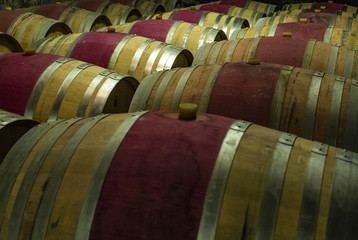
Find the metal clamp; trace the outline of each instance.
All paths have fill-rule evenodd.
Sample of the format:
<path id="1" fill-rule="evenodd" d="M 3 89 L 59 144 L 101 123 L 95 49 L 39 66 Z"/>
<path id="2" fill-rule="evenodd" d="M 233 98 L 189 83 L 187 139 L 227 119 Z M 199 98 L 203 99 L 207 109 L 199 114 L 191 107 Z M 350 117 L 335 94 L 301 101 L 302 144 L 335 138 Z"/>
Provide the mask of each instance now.
<path id="1" fill-rule="evenodd" d="M 318 142 L 314 142 L 311 152 L 321 155 L 327 155 L 328 153 L 328 146 L 329 145 Z"/>
<path id="2" fill-rule="evenodd" d="M 253 125 L 251 124 L 253 123 L 249 122 L 242 120 L 240 120 L 238 121 L 229 128 L 236 131 L 245 132 L 250 125 Z"/>
<path id="3" fill-rule="evenodd" d="M 95 66 L 94 65 L 89 63 L 85 63 L 80 65 L 76 68 L 83 70 L 91 66 Z"/>
<path id="4" fill-rule="evenodd" d="M 349 151 L 345 149 L 337 148 L 336 158 L 343 161 L 351 163 L 353 158 L 353 152 Z"/>
<path id="5" fill-rule="evenodd" d="M 98 74 L 101 76 L 107 76 L 115 72 L 112 71 L 110 70 L 106 70 Z"/>
<path id="6" fill-rule="evenodd" d="M 288 133 L 282 133 L 278 140 L 278 142 L 289 146 L 293 146 L 295 141 L 297 137 L 298 136 Z"/>

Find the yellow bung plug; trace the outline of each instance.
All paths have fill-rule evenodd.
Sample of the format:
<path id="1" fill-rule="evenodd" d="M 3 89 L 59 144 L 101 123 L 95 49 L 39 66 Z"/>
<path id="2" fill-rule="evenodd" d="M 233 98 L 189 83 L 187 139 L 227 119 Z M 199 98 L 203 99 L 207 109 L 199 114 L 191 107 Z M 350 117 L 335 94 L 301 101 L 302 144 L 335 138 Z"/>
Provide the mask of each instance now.
<path id="1" fill-rule="evenodd" d="M 116 29 L 114 26 L 111 26 L 107 28 L 107 32 L 114 33 Z"/>
<path id="2" fill-rule="evenodd" d="M 328 0 L 328 3 L 332 3 L 334 2 L 330 0 L 329 2 Z"/>
<path id="3" fill-rule="evenodd" d="M 190 10 L 196 10 L 196 6 L 190 6 Z"/>
<path id="4" fill-rule="evenodd" d="M 56 2 L 57 6 L 58 5 L 62 4 L 62 2 Z"/>
<path id="5" fill-rule="evenodd" d="M 301 23 L 307 23 L 308 21 L 308 19 L 306 18 L 300 18 L 299 21 Z"/>
<path id="6" fill-rule="evenodd" d="M 260 63 L 260 61 L 258 59 L 254 58 L 250 58 L 247 62 L 248 64 L 253 65 L 259 65 Z"/>
<path id="7" fill-rule="evenodd" d="M 7 11 L 11 11 L 13 9 L 10 7 L 5 7 L 6 12 Z"/>
<path id="8" fill-rule="evenodd" d="M 290 32 L 283 32 L 283 37 L 292 37 L 292 33 Z"/>
<path id="9" fill-rule="evenodd" d="M 34 55 L 36 51 L 34 50 L 36 49 L 30 48 L 29 49 L 25 49 L 24 52 L 23 56 L 24 55 L 25 56 L 29 56 Z"/>
<path id="10" fill-rule="evenodd" d="M 179 106 L 179 118 L 182 119 L 187 120 L 191 120 L 196 119 L 196 115 L 198 107 L 198 105 L 197 104 L 189 103 L 181 103 Z"/>
<path id="11" fill-rule="evenodd" d="M 326 6 L 320 6 L 320 9 L 326 9 Z"/>
<path id="12" fill-rule="evenodd" d="M 319 9 L 314 9 L 315 14 L 316 13 L 320 13 L 322 11 Z"/>
<path id="13" fill-rule="evenodd" d="M 162 19 L 162 16 L 161 15 L 157 15 L 156 14 L 155 19 Z"/>

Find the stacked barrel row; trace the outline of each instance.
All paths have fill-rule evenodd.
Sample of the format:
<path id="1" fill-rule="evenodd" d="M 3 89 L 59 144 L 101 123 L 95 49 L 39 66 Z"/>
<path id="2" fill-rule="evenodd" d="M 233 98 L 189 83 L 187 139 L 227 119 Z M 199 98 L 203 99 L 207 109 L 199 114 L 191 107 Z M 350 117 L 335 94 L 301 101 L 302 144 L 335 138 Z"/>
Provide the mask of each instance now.
<path id="1" fill-rule="evenodd" d="M 63 9 L 57 12 L 56 24 L 61 21 L 71 23 L 72 34 L 49 30 L 37 14 L 45 15 L 47 5 L 25 10 L 6 11 L 15 17 L 7 21 L 6 38 L 26 36 L 25 53 L 16 53 L 6 41 L 6 49 L 0 57 L 0 110 L 0 129 L 0 143 L 5 143 L 0 152 L 0 239 L 236 239 L 353 239 L 358 233 L 354 223 L 358 217 L 357 205 L 358 147 L 357 120 L 358 72 L 358 56 L 348 43 L 354 43 L 355 34 L 335 27 L 321 23 L 314 24 L 300 16 L 296 23 L 276 24 L 262 17 L 281 13 L 274 12 L 275 6 L 251 1 L 225 1 L 194 6 L 183 10 L 181 3 L 173 1 L 160 2 L 140 1 L 147 10 L 150 4 L 177 7 L 173 11 L 153 14 L 137 15 L 126 22 L 120 12 L 112 15 L 119 21 L 111 27 L 93 19 L 107 11 L 114 13 L 116 3 L 136 6 L 134 2 L 94 2 L 87 4 L 95 14 L 90 15 L 77 9 L 82 3 L 55 4 Z M 342 11 L 353 11 L 353 7 L 344 7 Z"/>

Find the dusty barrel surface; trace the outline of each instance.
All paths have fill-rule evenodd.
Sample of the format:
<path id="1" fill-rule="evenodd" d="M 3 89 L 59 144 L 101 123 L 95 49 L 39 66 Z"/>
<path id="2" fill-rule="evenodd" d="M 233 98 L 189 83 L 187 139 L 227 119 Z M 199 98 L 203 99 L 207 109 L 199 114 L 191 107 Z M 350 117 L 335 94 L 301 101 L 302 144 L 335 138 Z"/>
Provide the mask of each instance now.
<path id="1" fill-rule="evenodd" d="M 35 14 L 42 15 L 46 17 L 55 19 L 65 23 L 69 26 L 74 33 L 83 32 L 95 31 L 100 28 L 106 26 L 111 26 L 111 21 L 105 15 L 101 15 L 90 11 L 72 6 L 68 6 L 64 4 L 49 4 L 47 5 L 42 5 L 36 8 L 34 11 Z"/>
<path id="2" fill-rule="evenodd" d="M 250 239 L 270 236 L 277 238 L 344 236 L 348 238 L 356 236 L 357 230 L 354 224 L 345 224 L 340 219 L 341 215 L 352 221 L 357 218 L 357 155 L 353 153 L 245 122 L 212 115 L 199 115 L 192 121 L 178 120 L 178 114 L 148 113 L 106 115 L 88 119 L 76 119 L 41 125 L 23 136 L 10 151 L 0 166 L 0 187 L 1 193 L 0 206 L 1 236 L 11 239 L 25 238 L 30 236 L 34 239 L 81 239 L 156 239 L 160 240 L 175 239 L 239 239 L 243 237 Z M 7 175 L 10 170 L 13 174 Z"/>
<path id="3" fill-rule="evenodd" d="M 86 9 L 90 11 L 96 12 L 99 14 L 103 14 L 107 16 L 110 20 L 112 24 L 113 25 L 117 25 L 138 20 L 141 16 L 141 13 L 137 9 L 118 3 L 113 3 L 109 0 L 104 1 L 100 0 L 93 0 L 89 1 L 85 0 L 81 0 L 77 2 L 76 1 L 76 6 L 80 8 Z"/>
<path id="4" fill-rule="evenodd" d="M 95 116 L 102 113 L 110 113 L 127 112 L 131 100 L 138 85 L 138 81 L 131 77 L 113 72 L 98 66 L 69 58 L 46 54 L 37 54 L 30 56 L 25 56 L 19 53 L 13 53 L 0 56 L 0 71 L 3 73 L 0 79 L 1 84 L 0 93 L 0 108 L 22 115 L 40 122 L 59 119 L 67 119 L 75 117 L 80 117 Z"/>
<path id="5" fill-rule="evenodd" d="M 121 33 L 116 33 L 93 32 L 89 33 L 68 35 L 63 37 L 58 37 L 49 39 L 45 39 L 37 44 L 37 52 L 53 54 L 70 57 L 98 65 L 123 74 L 127 74 L 133 76 L 140 81 L 147 74 L 154 71 L 160 71 L 166 69 L 170 69 L 174 67 L 185 67 L 191 65 L 193 57 L 191 53 L 187 50 L 154 40 L 134 35 L 130 35 Z"/>
<path id="6" fill-rule="evenodd" d="M 294 38 L 307 39 L 313 39 L 340 46 L 346 46 L 350 48 L 358 48 L 358 31 L 350 31 L 335 27 L 327 26 L 321 24 L 292 22 L 293 23 L 283 23 L 257 27 L 241 29 L 236 35 L 237 36 L 232 35 L 230 39 L 241 38 L 252 38 L 262 36 L 286 36 Z"/>
<path id="7" fill-rule="evenodd" d="M 15 40 L 12 36 L 2 32 L 0 32 L 0 55 L 3 54 L 13 52 L 22 52 L 22 48 L 16 39 Z"/>
<path id="8" fill-rule="evenodd" d="M 249 27 L 249 22 L 245 19 L 221 14 L 207 11 L 193 10 L 183 10 L 179 11 L 176 11 L 164 13 L 161 15 L 162 19 L 166 19 L 178 21 L 182 21 L 195 24 L 206 27 L 211 27 L 215 29 L 221 29 L 229 39 L 232 34 L 236 35 L 234 34 L 239 31 L 242 28 Z M 158 15 L 152 15 L 146 19 L 155 19 Z"/>
<path id="9" fill-rule="evenodd" d="M 148 75 L 140 84 L 133 98 L 129 111 L 149 110 L 154 111 L 166 111 L 177 112 L 180 103 L 191 102 L 198 105 L 198 111 L 246 120 L 264 126 L 292 133 L 307 139 L 323 142 L 333 146 L 339 146 L 357 152 L 358 148 L 358 136 L 356 135 L 358 123 L 355 114 L 358 110 L 355 103 L 358 89 L 356 80 L 339 77 L 311 70 L 273 64 L 262 63 L 258 65 L 252 65 L 244 63 L 228 63 L 169 70 Z"/>
<path id="10" fill-rule="evenodd" d="M 204 44 L 227 39 L 227 38 L 224 32 L 220 30 L 180 21 L 169 20 L 161 19 L 149 20 L 138 21 L 121 25 L 116 27 L 115 31 L 124 33 L 140 35 L 141 36 L 154 39 L 158 41 L 164 42 L 182 48 L 187 49 L 194 55 L 199 48 L 204 45 Z M 100 30 L 101 31 L 107 30 L 105 28 Z"/>
<path id="11" fill-rule="evenodd" d="M 51 36 L 57 36 L 71 33 L 70 28 L 66 24 L 59 21 L 47 18 L 46 17 L 31 13 L 22 13 L 19 11 L 8 11 L 0 10 L 0 30 L 14 37 L 20 44 L 24 48 L 29 48 L 35 42 L 43 38 Z"/>
<path id="12" fill-rule="evenodd" d="M 219 13 L 227 15 L 246 19 L 249 21 L 250 25 L 254 25 L 258 19 L 263 18 L 261 17 L 266 17 L 266 14 L 264 13 L 253 11 L 252 9 L 240 8 L 233 6 L 229 5 L 215 4 L 207 4 L 200 6 L 199 10 L 208 11 Z"/>
<path id="13" fill-rule="evenodd" d="M 327 43 L 321 42 L 314 40 L 306 40 L 283 37 L 257 37 L 259 38 L 239 39 L 208 44 L 200 48 L 196 54 L 194 60 L 193 65 L 199 65 L 219 63 L 230 62 L 246 62 L 250 59 L 256 58 L 262 62 L 266 62 L 299 67 L 315 70 L 339 76 L 343 76 L 349 78 L 357 78 L 358 56 L 355 49 L 351 49 L 346 47 L 341 47 Z"/>
<path id="14" fill-rule="evenodd" d="M 28 131 L 32 128 L 36 126 L 38 122 L 32 120 L 16 114 L 8 112 L 4 110 L 0 109 L 0 147 L 1 145 L 0 152 L 0 166 L 2 161 L 16 141 Z"/>

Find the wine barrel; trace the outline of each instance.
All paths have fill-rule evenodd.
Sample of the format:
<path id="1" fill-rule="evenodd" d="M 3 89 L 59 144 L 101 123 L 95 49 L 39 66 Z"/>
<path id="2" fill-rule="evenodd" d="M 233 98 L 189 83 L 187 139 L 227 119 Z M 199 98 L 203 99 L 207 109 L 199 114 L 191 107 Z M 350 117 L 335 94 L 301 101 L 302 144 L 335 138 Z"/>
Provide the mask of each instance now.
<path id="1" fill-rule="evenodd" d="M 100 0 L 90 0 L 92 1 L 85 0 L 81 0 L 77 2 L 76 1 L 76 6 L 80 8 L 87 9 L 87 10 L 96 12 L 99 14 L 103 14 L 107 16 L 113 25 L 118 25 L 123 24 L 128 22 L 132 22 L 137 20 L 141 17 L 141 13 L 137 9 L 118 3 L 113 3 L 109 0 L 104 1 Z"/>
<path id="2" fill-rule="evenodd" d="M 205 4 L 207 5 L 203 5 L 198 9 L 204 11 L 209 11 L 223 14 L 240 18 L 248 19 L 250 26 L 253 26 L 259 18 L 266 17 L 266 14 L 264 13 L 259 12 L 244 8 L 239 8 L 234 6 L 218 4 Z"/>
<path id="3" fill-rule="evenodd" d="M 73 34 L 61 37 L 46 39 L 38 42 L 35 47 L 37 52 L 54 54 L 73 58 L 94 64 L 123 74 L 127 74 L 133 76 L 139 81 L 147 74 L 154 71 L 158 71 L 175 67 L 185 67 L 191 65 L 193 58 L 192 54 L 187 50 L 154 40 L 134 35 L 130 35 L 121 33 L 114 33 L 92 32 L 91 33 Z"/>
<path id="4" fill-rule="evenodd" d="M 7 154 L 11 148 L 16 142 L 19 138 L 23 136 L 25 133 L 38 124 L 37 122 L 19 115 L 8 112 L 0 109 L 0 147 L 1 145 L 0 152 L 0 165 Z"/>
<path id="5" fill-rule="evenodd" d="M 165 10 L 168 11 L 172 11 L 177 8 L 181 8 L 184 7 L 184 6 L 181 0 L 159 0 L 159 3 L 164 6 Z"/>
<path id="6" fill-rule="evenodd" d="M 48 120 L 65 119 L 76 117 L 95 116 L 102 113 L 116 113 L 127 112 L 129 107 L 130 102 L 138 85 L 138 81 L 131 77 L 113 72 L 97 66 L 69 58 L 64 58 L 59 56 L 47 54 L 37 54 L 29 56 L 25 56 L 20 53 L 11 53 L 0 56 L 0 72 L 2 72 L 0 80 L 1 85 L 0 92 L 0 108 L 18 114 L 22 115 L 40 122 L 44 122 Z"/>
<path id="7" fill-rule="evenodd" d="M 1 32 L 0 33 L 0 55 L 12 52 L 21 52 L 23 51 L 20 45 L 17 41 L 16 39 L 15 39 L 11 36 L 5 33 Z"/>
<path id="8" fill-rule="evenodd" d="M 177 112 L 180 103 L 191 102 L 200 106 L 198 111 L 246 120 L 260 125 L 295 134 L 308 139 L 323 142 L 333 146 L 338 146 L 357 152 L 358 148 L 355 144 L 358 140 L 358 136 L 351 137 L 350 133 L 358 132 L 358 120 L 354 112 L 358 111 L 355 102 L 358 89 L 354 80 L 305 69 L 273 64 L 262 63 L 258 65 L 252 65 L 245 63 L 226 63 L 213 65 L 203 65 L 187 68 L 180 68 L 154 73 L 145 77 L 139 86 L 132 100 L 129 110 L 131 112 L 142 110 Z"/>
<path id="9" fill-rule="evenodd" d="M 167 12 L 161 15 L 162 19 L 166 19 L 178 21 L 182 21 L 194 24 L 198 24 L 200 26 L 209 27 L 221 30 L 225 33 L 228 38 L 230 38 L 232 32 L 238 31 L 242 28 L 249 27 L 249 22 L 245 19 L 216 13 L 207 11 L 193 10 L 183 10 L 179 11 Z M 147 17 L 147 19 L 155 19 L 158 15 L 152 15 Z"/>
<path id="10" fill-rule="evenodd" d="M 199 65 L 219 63 L 230 62 L 246 62 L 250 59 L 259 59 L 260 61 L 285 65 L 290 65 L 318 71 L 339 76 L 343 76 L 349 78 L 358 78 L 358 54 L 356 54 L 356 50 L 345 47 L 341 47 L 327 43 L 311 40 L 297 39 L 286 37 L 257 37 L 259 38 L 239 39 L 207 44 L 200 48 L 195 55 L 193 65 Z"/>
<path id="11" fill-rule="evenodd" d="M 155 1 L 141 0 L 132 0 L 130 6 L 137 9 L 138 9 L 143 16 L 153 15 L 154 14 L 159 13 L 167 11 L 166 10 L 163 5 Z"/>
<path id="12" fill-rule="evenodd" d="M 340 28 L 346 30 L 358 31 L 358 19 L 341 15 L 330 14 L 320 13 L 303 13 L 299 14 L 294 14 L 275 16 L 259 19 L 254 26 L 258 27 L 264 25 L 271 25 L 279 23 L 297 22 L 314 23 L 321 24 L 329 27 L 333 27 Z"/>
<path id="13" fill-rule="evenodd" d="M 220 30 L 207 27 L 203 27 L 195 24 L 191 24 L 186 22 L 170 20 L 160 19 L 153 20 L 143 20 L 116 26 L 115 31 L 123 33 L 134 34 L 149 38 L 152 38 L 158 41 L 164 42 L 175 46 L 187 49 L 194 55 L 196 53 L 197 49 L 204 45 L 204 44 L 227 39 L 227 38 L 224 32 Z M 103 28 L 98 31 L 104 31 L 108 30 L 108 28 Z"/>
<path id="14" fill-rule="evenodd" d="M 24 13 L 24 14 L 19 11 L 10 11 L 0 10 L 0 31 L 5 32 L 10 35 L 14 37 L 20 44 L 24 48 L 28 48 L 35 42 L 43 38 L 51 36 L 57 36 L 71 33 L 71 29 L 64 23 L 51 19 L 38 15 L 31 13 Z"/>
<path id="15" fill-rule="evenodd" d="M 262 18 L 257 21 L 255 25 L 257 27 L 265 25 L 271 25 L 281 23 L 296 22 L 311 23 L 315 23 L 324 25 L 328 27 L 328 26 L 337 27 L 350 30 L 349 29 L 348 24 L 343 22 L 347 22 L 347 18 L 339 16 L 334 14 L 320 13 L 307 13 L 304 12 L 300 13 L 296 13 L 277 15 L 273 15 L 269 17 L 265 18 Z"/>
<path id="16" fill-rule="evenodd" d="M 314 3 L 306 3 L 294 4 L 284 5 L 282 9 L 283 10 L 294 10 L 305 9 L 309 11 L 313 11 L 316 9 L 322 10 L 328 12 L 328 11 L 335 14 L 339 12 L 339 11 L 352 12 L 357 12 L 358 8 L 357 7 L 339 3 L 328 2 L 316 2 Z"/>
<path id="17" fill-rule="evenodd" d="M 252 38 L 262 36 L 288 36 L 293 38 L 308 39 L 313 39 L 324 42 L 333 44 L 339 46 L 346 46 L 354 49 L 358 48 L 358 32 L 354 31 L 348 31 L 340 28 L 332 27 L 327 27 L 321 24 L 291 22 L 293 23 L 286 23 L 276 24 L 265 26 L 240 29 L 232 34 L 231 39 L 242 38 Z"/>
<path id="18" fill-rule="evenodd" d="M 46 17 L 58 20 L 67 24 L 71 29 L 73 33 L 84 32 L 95 31 L 100 28 L 106 26 L 111 26 L 111 21 L 104 15 L 102 15 L 83 9 L 72 6 L 68 6 L 64 4 L 48 4 L 46 5 L 42 5 L 35 8 L 33 12 L 36 14 L 45 16 Z"/>
<path id="19" fill-rule="evenodd" d="M 0 220 L 2 224 L 1 236 L 10 239 L 21 239 L 29 237 L 35 239 L 64 239 L 145 239 L 168 240 L 221 239 L 221 240 L 266 238 L 279 239 L 307 238 L 345 237 L 352 240 L 358 234 L 354 222 L 357 218 L 358 184 L 357 154 L 249 123 L 212 115 L 198 115 L 194 121 L 179 120 L 176 113 L 139 113 L 131 115 L 122 114 L 42 124 L 22 137 L 10 151 L 0 166 Z M 341 216 L 351 221 L 342 221 Z"/>
<path id="20" fill-rule="evenodd" d="M 274 12 L 276 8 L 276 5 L 268 4 L 263 2 L 247 0 L 242 1 L 234 0 L 221 0 L 220 3 L 221 4 L 226 5 L 237 6 L 235 7 L 250 9 L 256 12 L 259 12 L 264 13 L 267 15 Z"/>

